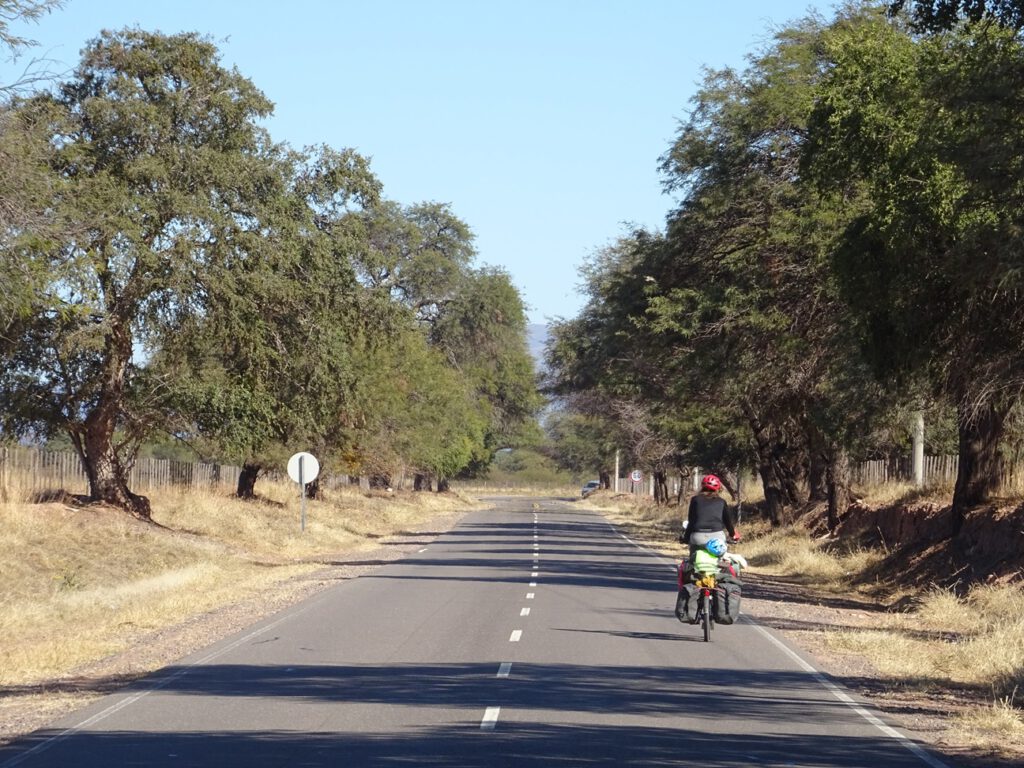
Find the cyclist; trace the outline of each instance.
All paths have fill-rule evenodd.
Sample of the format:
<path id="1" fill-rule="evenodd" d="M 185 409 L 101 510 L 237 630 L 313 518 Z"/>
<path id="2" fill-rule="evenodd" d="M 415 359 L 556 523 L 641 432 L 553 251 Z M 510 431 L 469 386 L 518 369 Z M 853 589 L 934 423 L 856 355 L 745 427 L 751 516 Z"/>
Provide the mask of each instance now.
<path id="1" fill-rule="evenodd" d="M 702 477 L 700 492 L 691 498 L 687 518 L 679 538 L 680 543 L 688 543 L 690 547 L 690 562 L 693 562 L 696 550 L 714 540 L 726 541 L 726 531 L 732 542 L 740 541 L 740 535 L 736 528 L 734 514 L 719 494 L 722 487 L 722 481 L 712 473 Z"/>

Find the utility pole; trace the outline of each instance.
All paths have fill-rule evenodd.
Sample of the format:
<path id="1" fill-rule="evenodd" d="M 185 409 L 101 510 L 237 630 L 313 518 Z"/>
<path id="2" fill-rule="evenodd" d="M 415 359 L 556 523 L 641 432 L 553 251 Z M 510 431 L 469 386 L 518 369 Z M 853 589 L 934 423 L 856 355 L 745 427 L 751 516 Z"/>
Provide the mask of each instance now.
<path id="1" fill-rule="evenodd" d="M 615 461 L 613 485 L 613 493 L 618 493 L 619 489 L 618 487 L 619 483 L 620 463 L 619 464 L 620 454 L 618 449 L 615 450 Z"/>
<path id="2" fill-rule="evenodd" d="M 913 441 L 913 478 L 915 486 L 919 488 L 924 485 L 924 416 L 923 411 L 916 411 L 914 418 Z"/>

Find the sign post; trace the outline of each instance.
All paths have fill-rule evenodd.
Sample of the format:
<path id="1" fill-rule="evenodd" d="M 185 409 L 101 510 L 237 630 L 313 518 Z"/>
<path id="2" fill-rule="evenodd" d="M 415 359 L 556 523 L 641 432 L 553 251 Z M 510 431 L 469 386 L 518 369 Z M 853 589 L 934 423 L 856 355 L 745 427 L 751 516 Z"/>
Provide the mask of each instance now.
<path id="1" fill-rule="evenodd" d="M 630 475 L 631 485 L 631 492 L 635 493 L 638 486 L 642 490 L 641 484 L 643 480 L 643 475 L 642 471 L 638 469 L 633 469 Z"/>
<path id="2" fill-rule="evenodd" d="M 306 493 L 306 485 L 316 479 L 319 474 L 320 468 L 318 460 L 311 454 L 306 452 L 300 452 L 293 455 L 288 461 L 287 470 L 289 477 L 299 485 L 301 502 L 301 529 L 304 533 L 306 514 L 306 507 L 305 503 Z"/>

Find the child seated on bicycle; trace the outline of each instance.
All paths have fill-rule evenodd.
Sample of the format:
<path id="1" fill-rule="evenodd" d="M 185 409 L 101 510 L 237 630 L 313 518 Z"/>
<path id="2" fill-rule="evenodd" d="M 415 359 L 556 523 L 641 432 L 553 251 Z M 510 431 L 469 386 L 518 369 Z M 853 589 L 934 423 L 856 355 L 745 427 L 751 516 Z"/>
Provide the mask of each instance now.
<path id="1" fill-rule="evenodd" d="M 741 555 L 729 553 L 725 541 L 714 539 L 696 549 L 685 570 L 692 572 L 694 581 L 698 581 L 702 578 L 710 575 L 717 576 L 725 573 L 738 578 L 740 569 L 747 566 L 746 560 Z"/>

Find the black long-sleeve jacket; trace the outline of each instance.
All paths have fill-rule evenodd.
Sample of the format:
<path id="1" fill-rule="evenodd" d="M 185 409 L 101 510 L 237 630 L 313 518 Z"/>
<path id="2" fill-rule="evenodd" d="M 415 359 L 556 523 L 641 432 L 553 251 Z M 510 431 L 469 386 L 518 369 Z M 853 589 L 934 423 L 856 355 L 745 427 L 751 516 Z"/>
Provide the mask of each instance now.
<path id="1" fill-rule="evenodd" d="M 686 532 L 687 536 L 695 532 L 712 532 L 726 530 L 731 537 L 735 537 L 735 518 L 733 512 L 721 497 L 699 493 L 692 497 L 689 504 L 688 521 Z"/>

